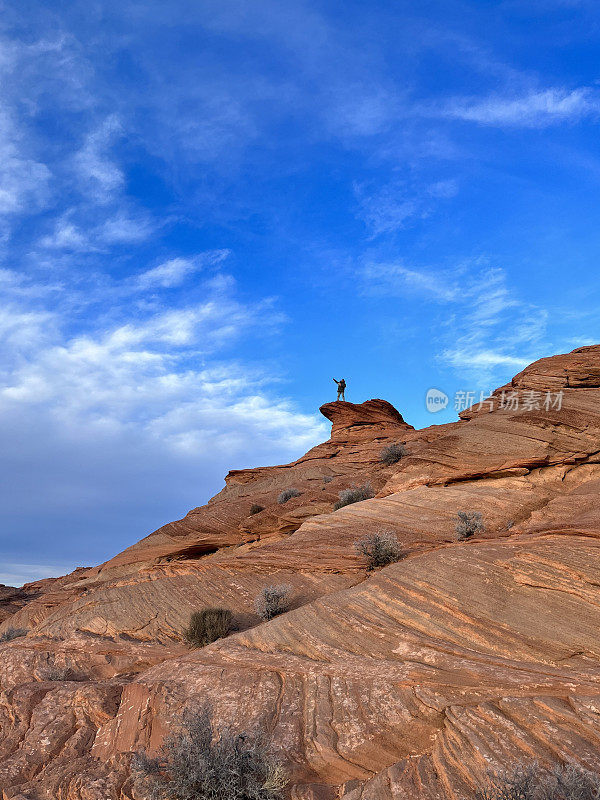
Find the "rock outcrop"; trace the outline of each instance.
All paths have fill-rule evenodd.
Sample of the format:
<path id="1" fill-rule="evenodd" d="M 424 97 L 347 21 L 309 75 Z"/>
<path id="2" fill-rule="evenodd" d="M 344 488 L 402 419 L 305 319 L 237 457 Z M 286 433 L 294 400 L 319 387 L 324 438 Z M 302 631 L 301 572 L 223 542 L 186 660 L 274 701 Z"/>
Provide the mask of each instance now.
<path id="1" fill-rule="evenodd" d="M 165 526 L 105 564 L 17 590 L 0 589 L 0 629 L 28 629 L 26 635 L 0 645 L 0 797 L 75 800 L 137 800 L 128 764 L 136 749 L 155 749 L 189 704 L 209 704 L 217 724 L 262 731 L 288 765 L 295 800 L 386 800 L 405 796 L 430 800 L 472 797 L 488 770 L 538 758 L 543 762 L 574 759 L 600 772 L 600 345 L 535 362 L 455 423 L 415 431 L 388 402 L 328 403 L 320 410 L 332 423 L 332 438 L 289 465 L 230 472 L 223 492 L 179 521 Z M 229 606 L 236 614 L 237 633 L 191 653 L 180 639 L 191 610 L 214 604 Z M 361 535 L 391 529 L 403 545 L 404 559 L 371 573 L 352 545 Z M 292 610 L 268 622 L 258 620 L 252 600 L 266 583 L 289 583 L 293 588 Z M 481 511 L 486 530 L 465 541 L 457 541 L 455 523 L 458 510 Z M 370 482 L 374 498 L 333 511 L 340 490 Z M 402 441 L 407 455 L 389 467 L 380 461 L 381 449 Z M 301 494 L 280 505 L 278 494 L 293 486 Z M 546 403 L 534 393 L 562 392 L 560 402 Z"/>

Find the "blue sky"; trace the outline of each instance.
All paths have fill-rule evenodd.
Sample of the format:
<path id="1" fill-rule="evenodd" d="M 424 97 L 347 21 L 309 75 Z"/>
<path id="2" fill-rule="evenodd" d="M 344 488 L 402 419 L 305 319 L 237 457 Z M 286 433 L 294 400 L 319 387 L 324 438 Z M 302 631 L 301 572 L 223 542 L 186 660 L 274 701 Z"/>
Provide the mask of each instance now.
<path id="1" fill-rule="evenodd" d="M 228 469 L 289 461 L 328 436 L 317 408 L 335 395 L 332 377 L 346 377 L 349 401 L 386 397 L 417 427 L 457 418 L 453 408 L 432 416 L 424 407 L 426 389 L 486 391 L 504 383 L 532 359 L 598 341 L 600 222 L 599 70 L 600 12 L 596 3 L 573 0 L 506 0 L 502 2 L 306 2 L 282 0 L 19 2 L 0 3 L 0 293 L 0 504 L 0 582 L 15 583 L 99 562 L 217 492 Z"/>

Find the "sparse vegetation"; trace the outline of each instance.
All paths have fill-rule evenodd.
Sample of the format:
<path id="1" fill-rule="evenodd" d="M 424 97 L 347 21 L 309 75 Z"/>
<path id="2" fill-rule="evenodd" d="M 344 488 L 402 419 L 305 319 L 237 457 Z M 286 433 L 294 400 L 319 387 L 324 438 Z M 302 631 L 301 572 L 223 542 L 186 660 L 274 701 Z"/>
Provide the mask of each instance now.
<path id="1" fill-rule="evenodd" d="M 381 451 L 380 458 L 380 462 L 388 466 L 390 466 L 400 461 L 402 457 L 406 455 L 407 451 L 405 445 L 402 443 L 395 443 L 387 446 Z"/>
<path id="2" fill-rule="evenodd" d="M 58 682 L 63 681 L 82 681 L 86 679 L 82 674 L 67 666 L 61 666 L 54 664 L 48 666 L 41 671 L 39 676 L 41 680 L 48 681 L 54 681 Z"/>
<path id="3" fill-rule="evenodd" d="M 476 511 L 459 511 L 457 515 L 457 521 L 455 530 L 459 540 L 464 540 L 470 538 L 476 534 L 483 532 L 485 528 L 481 513 Z"/>
<path id="4" fill-rule="evenodd" d="M 324 484 L 327 484 L 333 481 L 333 476 L 324 476 L 323 479 L 322 478 Z"/>
<path id="5" fill-rule="evenodd" d="M 232 628 L 232 613 L 229 609 L 216 607 L 216 608 L 209 607 L 192 613 L 190 619 L 190 623 L 183 633 L 184 640 L 192 647 L 195 648 L 203 647 L 215 641 L 228 635 Z"/>
<path id="6" fill-rule="evenodd" d="M 258 504 L 252 504 L 250 510 L 250 515 L 254 515 L 259 513 L 264 510 L 264 506 L 262 506 Z"/>
<path id="7" fill-rule="evenodd" d="M 17 638 L 26 636 L 28 631 L 25 629 L 10 627 L 0 634 L 0 643 L 11 641 Z"/>
<path id="8" fill-rule="evenodd" d="M 254 800 L 280 800 L 288 782 L 283 764 L 270 754 L 264 743 L 258 738 L 225 730 L 216 738 L 208 709 L 198 713 L 185 715 L 182 726 L 167 738 L 156 758 L 150 758 L 143 753 L 135 754 L 132 764 L 134 775 L 147 800 Z"/>
<path id="9" fill-rule="evenodd" d="M 256 611 L 260 618 L 266 621 L 288 610 L 290 605 L 290 596 L 293 588 L 287 584 L 265 586 L 260 593 L 255 599 L 254 603 Z"/>
<path id="10" fill-rule="evenodd" d="M 283 504 L 290 500 L 291 498 L 300 496 L 302 493 L 296 488 L 291 487 L 282 491 L 279 495 L 276 501 L 280 504 Z"/>
<path id="11" fill-rule="evenodd" d="M 392 531 L 381 531 L 366 535 L 354 543 L 355 548 L 358 554 L 364 556 L 367 561 L 367 569 L 371 571 L 377 568 L 382 567 L 395 562 L 401 559 L 403 555 L 401 548 L 395 533 Z"/>
<path id="12" fill-rule="evenodd" d="M 345 506 L 374 497 L 374 493 L 370 483 L 367 483 L 359 487 L 354 486 L 340 491 L 338 495 L 339 499 L 334 506 L 334 510 L 337 510 Z"/>
<path id="13" fill-rule="evenodd" d="M 526 766 L 520 766 L 510 771 L 492 776 L 488 786 L 477 793 L 478 800 L 596 800 L 600 795 L 600 777 L 576 764 L 558 765 L 548 770 L 541 768 L 536 762 Z"/>

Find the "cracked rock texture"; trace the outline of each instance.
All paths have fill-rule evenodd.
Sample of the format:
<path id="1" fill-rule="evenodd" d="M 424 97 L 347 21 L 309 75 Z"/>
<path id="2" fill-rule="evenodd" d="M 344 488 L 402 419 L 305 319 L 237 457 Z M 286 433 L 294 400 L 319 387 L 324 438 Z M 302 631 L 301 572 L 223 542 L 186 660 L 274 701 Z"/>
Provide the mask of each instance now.
<path id="1" fill-rule="evenodd" d="M 28 635 L 0 644 L 0 797 L 4 800 L 139 800 L 129 769 L 132 751 L 156 748 L 187 707 L 209 703 L 217 725 L 262 732 L 289 766 L 292 797 L 298 800 L 366 800 L 471 798 L 490 769 L 509 767 L 519 761 L 575 759 L 600 771 L 600 345 L 537 361 L 492 395 L 489 403 L 463 411 L 460 422 L 415 430 L 384 400 L 327 403 L 320 411 L 332 422 L 332 437 L 292 464 L 231 472 L 221 493 L 177 522 L 168 524 L 104 564 L 16 589 L 0 586 L 0 633 L 10 627 L 26 629 Z M 238 631 L 200 650 L 189 651 L 179 638 L 192 610 L 217 603 L 233 610 Z M 361 535 L 391 529 L 403 545 L 403 560 L 371 573 L 352 546 Z M 252 599 L 268 583 L 289 583 L 293 588 L 292 610 L 268 622 L 259 622 Z M 561 407 L 507 409 L 501 402 L 508 392 L 530 401 L 532 392 L 563 391 Z M 458 510 L 481 511 L 486 530 L 469 540 L 457 541 L 455 523 Z M 340 490 L 370 482 L 374 498 L 333 511 Z M 407 455 L 390 467 L 379 462 L 383 446 L 404 442 Z M 282 490 L 294 487 L 301 493 L 282 505 L 276 501 Z M 250 515 L 252 503 L 264 509 Z"/>

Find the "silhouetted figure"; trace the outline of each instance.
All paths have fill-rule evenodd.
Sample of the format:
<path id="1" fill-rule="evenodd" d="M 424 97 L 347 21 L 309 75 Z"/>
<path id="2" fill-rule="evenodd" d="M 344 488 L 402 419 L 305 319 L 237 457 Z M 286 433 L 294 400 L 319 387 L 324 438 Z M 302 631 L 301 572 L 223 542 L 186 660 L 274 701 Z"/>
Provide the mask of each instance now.
<path id="1" fill-rule="evenodd" d="M 337 386 L 337 400 L 345 401 L 345 393 L 346 383 L 343 377 L 340 381 L 333 379 Z"/>

